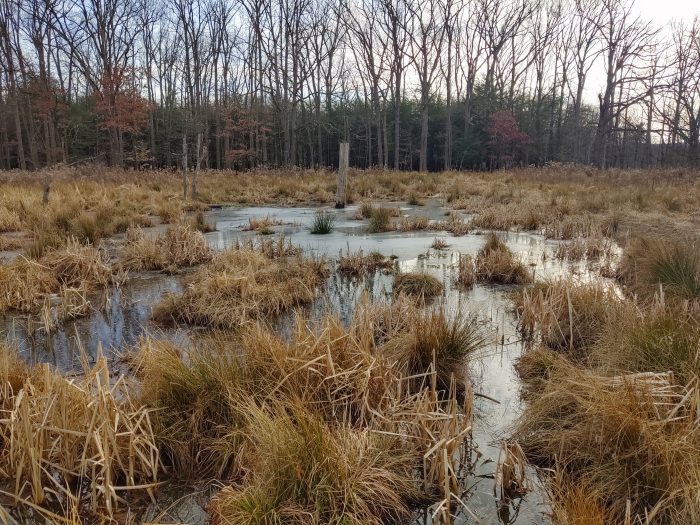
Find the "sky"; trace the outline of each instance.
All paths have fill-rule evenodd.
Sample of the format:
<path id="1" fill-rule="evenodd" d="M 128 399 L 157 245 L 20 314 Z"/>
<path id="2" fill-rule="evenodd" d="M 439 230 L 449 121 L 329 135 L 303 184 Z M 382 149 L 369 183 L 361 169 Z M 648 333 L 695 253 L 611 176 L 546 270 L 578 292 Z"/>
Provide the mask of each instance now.
<path id="1" fill-rule="evenodd" d="M 633 9 L 645 19 L 653 22 L 656 27 L 661 27 L 663 31 L 668 31 L 668 25 L 672 20 L 685 21 L 688 27 L 695 16 L 700 17 L 700 0 L 634 0 Z M 584 93 L 584 99 L 590 104 L 597 105 L 597 95 L 605 85 L 605 75 L 603 65 L 600 61 L 589 72 Z"/>
<path id="2" fill-rule="evenodd" d="M 638 10 L 647 18 L 654 20 L 658 25 L 662 25 L 674 19 L 687 19 L 689 22 L 695 16 L 700 14 L 700 1 L 696 0 L 636 0 L 635 4 Z"/>

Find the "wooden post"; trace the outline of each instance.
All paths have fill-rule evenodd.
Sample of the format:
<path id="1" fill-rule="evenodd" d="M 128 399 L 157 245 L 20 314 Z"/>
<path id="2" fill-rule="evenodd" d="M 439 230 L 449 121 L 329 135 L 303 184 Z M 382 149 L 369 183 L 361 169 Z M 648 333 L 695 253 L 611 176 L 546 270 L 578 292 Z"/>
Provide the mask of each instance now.
<path id="1" fill-rule="evenodd" d="M 339 158 L 339 167 L 337 177 L 338 184 L 337 187 L 336 208 L 344 208 L 346 205 L 347 175 L 349 160 L 349 143 L 347 142 L 340 143 Z"/>
<path id="2" fill-rule="evenodd" d="M 187 135 L 183 131 L 182 144 L 182 164 L 183 186 L 183 197 L 186 201 L 187 197 L 188 183 L 187 175 L 188 163 L 187 140 Z"/>

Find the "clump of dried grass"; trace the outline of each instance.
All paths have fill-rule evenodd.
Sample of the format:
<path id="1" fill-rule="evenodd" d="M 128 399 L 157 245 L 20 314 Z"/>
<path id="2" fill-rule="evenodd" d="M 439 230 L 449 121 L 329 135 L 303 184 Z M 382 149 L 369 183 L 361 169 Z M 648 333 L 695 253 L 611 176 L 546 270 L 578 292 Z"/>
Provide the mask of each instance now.
<path id="1" fill-rule="evenodd" d="M 533 231 L 538 230 L 551 219 L 552 210 L 548 210 L 536 205 L 519 202 L 517 203 L 497 205 L 485 207 L 480 210 L 472 220 L 472 226 L 489 230 L 509 230 L 512 228 L 516 228 L 520 230 Z"/>
<path id="2" fill-rule="evenodd" d="M 475 261 L 471 255 L 460 255 L 458 263 L 458 272 L 457 283 L 467 288 L 474 286 L 478 280 Z"/>
<path id="3" fill-rule="evenodd" d="M 624 285 L 634 294 L 643 299 L 651 299 L 660 293 L 670 299 L 697 300 L 700 296 L 700 248 L 692 242 L 679 239 L 640 238 L 630 243 L 624 250 L 618 274 Z"/>
<path id="4" fill-rule="evenodd" d="M 253 217 L 249 218 L 249 224 L 243 229 L 246 231 L 253 231 L 257 232 L 261 234 L 269 234 L 273 232 L 272 228 L 275 226 L 281 225 L 282 221 L 269 215 L 264 217 Z"/>
<path id="5" fill-rule="evenodd" d="M 432 311 L 409 311 L 404 321 L 408 327 L 406 331 L 394 337 L 383 346 L 383 351 L 389 360 L 405 377 L 415 377 L 414 386 L 423 382 L 423 375 L 432 369 L 435 371 L 436 386 L 438 390 L 447 391 L 452 381 L 456 382 L 457 388 L 462 391 L 467 384 L 467 361 L 486 345 L 488 341 L 476 317 L 461 313 L 450 319 L 442 309 Z"/>
<path id="6" fill-rule="evenodd" d="M 441 498 L 435 509 L 448 516 L 459 489 L 457 474 L 469 439 L 472 402 L 468 386 L 464 392 L 462 405 L 457 402 L 455 380 L 450 380 L 446 391 L 439 391 L 434 361 L 426 364 L 421 388 L 407 389 L 406 381 L 415 381 L 397 361 L 389 359 L 389 342 L 406 330 L 419 310 L 410 302 L 400 301 L 390 306 L 364 305 L 347 328 L 339 319 L 328 317 L 313 323 L 299 317 L 288 341 L 260 323 L 248 326 L 240 336 L 240 347 L 223 347 L 221 352 L 185 355 L 172 348 L 148 348 L 139 361 L 146 405 L 160 408 L 155 423 L 166 463 L 172 458 L 188 458 L 187 462 L 173 464 L 187 473 L 214 472 L 223 464 L 235 474 L 236 483 L 222 490 L 211 503 L 213 523 L 264 523 L 302 519 L 314 523 L 380 523 L 409 516 L 410 504 L 417 499 Z M 441 356 L 443 351 L 436 347 L 434 354 Z"/>
<path id="7" fill-rule="evenodd" d="M 552 465 L 553 461 L 575 482 L 580 480 L 594 488 L 609 520 L 616 523 L 651 520 L 667 523 L 686 523 L 688 516 L 698 515 L 700 504 L 697 495 L 700 488 L 700 434 L 696 412 L 689 402 L 689 389 L 673 384 L 671 374 L 640 374 L 612 377 L 605 377 L 571 366 L 552 376 L 538 397 L 533 399 L 517 425 L 516 436 L 531 461 L 541 465 Z"/>
<path id="8" fill-rule="evenodd" d="M 460 236 L 468 234 L 471 229 L 471 225 L 464 220 L 461 216 L 454 212 L 449 214 L 447 219 L 443 221 L 439 221 L 429 224 L 430 229 L 438 231 L 447 231 L 456 236 Z"/>
<path id="9" fill-rule="evenodd" d="M 528 341 L 541 344 L 555 350 L 567 352 L 573 357 L 587 357 L 589 351 L 607 324 L 614 310 L 625 307 L 612 291 L 597 284 L 575 284 L 565 280 L 559 280 L 548 282 L 540 282 L 529 288 L 525 288 L 515 296 L 515 304 L 518 317 L 518 330 Z"/>
<path id="10" fill-rule="evenodd" d="M 485 245 L 479 251 L 475 260 L 476 276 L 478 281 L 505 284 L 525 284 L 532 281 L 532 275 L 527 269 L 515 256 L 500 238 L 496 235 L 492 233 L 488 235 Z"/>
<path id="11" fill-rule="evenodd" d="M 151 420 L 163 462 L 172 468 L 172 474 L 177 477 L 188 478 L 211 476 L 224 477 L 231 474 L 234 468 L 236 456 L 236 442 L 229 440 L 226 447 L 221 446 L 223 438 L 232 428 L 236 428 L 240 417 L 231 398 L 236 392 L 241 376 L 241 367 L 235 352 L 229 353 L 212 349 L 185 354 L 170 342 L 147 338 L 140 341 L 134 366 L 136 375 L 142 381 L 139 398 L 140 403 L 152 409 Z"/>
<path id="12" fill-rule="evenodd" d="M 243 453 L 255 467 L 240 485 L 225 488 L 214 498 L 213 509 L 216 523 L 227 524 L 284 523 L 290 522 L 368 524 L 378 525 L 411 517 L 408 502 L 419 493 L 412 475 L 417 462 L 412 450 L 401 447 L 399 438 L 341 425 L 331 427 L 298 404 L 275 404 L 267 410 L 251 403 L 246 409 L 248 433 Z"/>
<path id="13" fill-rule="evenodd" d="M 76 239 L 70 239 L 63 249 L 50 252 L 41 259 L 41 264 L 48 267 L 62 285 L 68 287 L 76 287 L 81 286 L 90 289 L 106 287 L 116 278 L 109 264 L 109 258 L 105 251 L 91 244 L 84 245 L 79 243 Z"/>
<path id="14" fill-rule="evenodd" d="M 682 384 L 687 384 L 700 377 L 700 326 L 697 308 L 687 304 L 655 304 L 645 308 L 636 308 L 617 309 L 601 331 L 591 351 L 595 363 L 600 369 L 609 374 L 615 374 L 637 372 L 651 372 L 660 373 L 671 371 Z"/>
<path id="15" fill-rule="evenodd" d="M 202 210 L 196 212 L 194 219 L 192 220 L 192 224 L 193 228 L 203 233 L 207 233 L 211 232 L 216 231 L 216 227 L 208 222 L 205 218 L 204 213 Z"/>
<path id="16" fill-rule="evenodd" d="M 36 312 L 42 305 L 46 295 L 57 292 L 60 288 L 60 283 L 50 269 L 40 263 L 23 258 L 20 258 L 7 265 L 0 265 L 0 311 L 15 310 L 27 313 Z"/>
<path id="17" fill-rule="evenodd" d="M 232 248 L 238 250 L 258 251 L 266 257 L 270 259 L 282 258 L 294 256 L 300 256 L 302 253 L 302 249 L 283 236 L 273 238 L 254 238 L 238 239 L 233 243 Z"/>
<path id="18" fill-rule="evenodd" d="M 394 278 L 393 294 L 403 294 L 409 296 L 428 299 L 434 297 L 442 293 L 443 289 L 442 283 L 435 277 L 426 273 L 416 272 L 407 273 L 398 275 Z"/>
<path id="19" fill-rule="evenodd" d="M 367 233 L 379 233 L 388 231 L 393 229 L 393 225 L 391 219 L 392 212 L 389 208 L 380 206 L 372 209 L 369 223 L 367 229 Z"/>
<path id="20" fill-rule="evenodd" d="M 44 364 L 28 373 L 19 389 L 11 388 L 4 392 L 12 397 L 3 400 L 8 414 L 0 422 L 0 436 L 5 447 L 0 459 L 0 472 L 4 478 L 14 483 L 13 496 L 39 508 L 48 505 L 52 494 L 78 498 L 78 503 L 93 512 L 105 512 L 111 517 L 123 500 L 122 496 L 125 492 L 151 490 L 157 485 L 160 461 L 150 422 L 150 411 L 133 403 L 129 391 L 122 379 L 112 386 L 110 382 L 108 366 L 104 357 L 99 357 L 95 366 L 76 379 L 67 379 Z M 75 485 L 78 480 L 84 483 L 76 492 Z M 3 383 L 9 384 L 7 377 L 2 377 Z"/>
<path id="21" fill-rule="evenodd" d="M 554 252 L 555 257 L 560 260 L 573 261 L 579 261 L 585 259 L 591 260 L 610 257 L 613 250 L 613 245 L 611 240 L 603 237 L 577 237 L 569 242 L 563 242 L 558 245 Z"/>
<path id="22" fill-rule="evenodd" d="M 391 270 L 393 266 L 391 259 L 386 257 L 378 252 L 371 252 L 365 255 L 363 251 L 351 252 L 348 250 L 345 254 L 341 253 L 337 260 L 337 270 L 339 274 L 349 277 L 356 277 L 373 274 L 379 270 Z"/>
<path id="23" fill-rule="evenodd" d="M 443 250 L 448 249 L 449 245 L 445 239 L 443 238 L 436 237 L 431 245 L 431 248 L 435 250 Z"/>
<path id="24" fill-rule="evenodd" d="M 0 209 L 0 233 L 19 231 L 22 227 L 22 224 L 19 215 L 15 212 L 6 208 L 3 205 Z"/>
<path id="25" fill-rule="evenodd" d="M 73 238 L 62 248 L 49 252 L 39 261 L 20 258 L 7 265 L 0 265 L 0 311 L 15 310 L 27 313 L 37 313 L 45 304 L 48 296 L 55 294 L 64 297 L 71 294 L 66 290 L 80 289 L 86 292 L 105 287 L 122 280 L 122 276 L 116 275 L 110 265 L 105 251 L 92 245 L 82 245 Z"/>
<path id="26" fill-rule="evenodd" d="M 147 238 L 140 228 L 130 229 L 127 233 L 127 239 L 120 256 L 120 266 L 127 271 L 140 271 L 155 270 L 172 272 L 182 267 L 194 266 L 211 260 L 212 252 L 201 232 L 186 224 L 178 224 L 168 228 L 165 233 L 154 239 Z"/>
<path id="27" fill-rule="evenodd" d="M 188 287 L 183 293 L 166 296 L 153 310 L 153 319 L 163 322 L 174 322 L 222 328 L 236 328 L 252 321 L 278 315 L 294 307 L 310 303 L 317 297 L 318 290 L 327 276 L 327 268 L 324 261 L 297 257 L 291 257 L 271 259 L 257 251 L 230 249 L 216 255 L 209 264 L 201 268 L 191 277 Z"/>
<path id="28" fill-rule="evenodd" d="M 580 479 L 575 482 L 570 479 L 568 475 L 557 468 L 547 486 L 552 513 L 552 521 L 557 525 L 603 525 L 613 522 L 603 504 L 603 498 L 596 487 L 584 479 Z"/>
<path id="29" fill-rule="evenodd" d="M 557 220 L 552 221 L 545 225 L 543 232 L 546 238 L 550 239 L 569 240 L 580 238 L 601 237 L 600 225 L 589 214 L 579 215 L 571 215 L 567 214 Z"/>
<path id="30" fill-rule="evenodd" d="M 429 221 L 427 217 L 423 216 L 401 216 L 395 225 L 395 229 L 400 232 L 416 231 L 423 230 L 427 229 L 429 225 Z"/>
<path id="31" fill-rule="evenodd" d="M 25 381 L 29 375 L 29 370 L 16 351 L 4 343 L 0 343 L 0 408 L 4 411 L 11 410 L 15 397 L 21 389 Z"/>

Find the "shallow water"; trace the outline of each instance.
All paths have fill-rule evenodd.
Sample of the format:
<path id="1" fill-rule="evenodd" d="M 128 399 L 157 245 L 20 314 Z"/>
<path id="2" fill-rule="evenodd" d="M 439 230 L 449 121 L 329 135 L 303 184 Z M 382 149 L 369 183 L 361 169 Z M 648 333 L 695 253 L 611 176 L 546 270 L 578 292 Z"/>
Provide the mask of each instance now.
<path id="1" fill-rule="evenodd" d="M 476 254 L 485 241 L 483 234 L 471 234 L 459 237 L 435 231 L 365 234 L 366 222 L 352 219 L 358 208 L 349 207 L 343 210 L 332 210 L 337 216 L 335 231 L 327 235 L 312 235 L 308 229 L 318 208 L 226 208 L 209 212 L 205 218 L 218 229 L 205 237 L 213 248 L 222 249 L 241 238 L 255 236 L 254 232 L 243 231 L 250 218 L 269 216 L 279 219 L 284 223 L 274 228 L 276 234 L 282 234 L 309 253 L 333 259 L 342 251 L 377 251 L 396 258 L 395 264 L 400 271 L 424 271 L 440 279 L 445 286 L 444 294 L 436 301 L 449 311 L 460 309 L 477 314 L 494 341 L 470 366 L 476 392 L 488 397 L 476 397 L 477 416 L 474 425 L 474 440 L 478 453 L 474 473 L 465 480 L 468 493 L 465 500 L 472 514 L 484 523 L 547 523 L 545 500 L 532 472 L 535 489 L 523 499 L 499 507 L 494 491 L 494 478 L 500 443 L 521 411 L 519 382 L 512 364 L 522 351 L 508 295 L 514 287 L 477 285 L 469 291 L 455 288 L 456 267 L 460 254 Z M 30 320 L 19 316 L 8 316 L 0 322 L 0 330 L 20 351 L 28 362 L 50 362 L 65 371 L 77 367 L 81 345 L 89 358 L 94 359 L 100 349 L 115 363 L 114 372 L 119 373 L 118 355 L 146 333 L 172 338 L 184 346 L 202 330 L 175 329 L 163 330 L 149 323 L 151 309 L 165 293 L 180 291 L 183 285 L 183 277 L 157 274 L 141 274 L 133 277 L 126 285 L 94 299 L 93 305 L 101 305 L 90 316 L 66 323 L 58 331 L 47 335 Z M 531 233 L 501 233 L 507 244 L 532 270 L 539 279 L 573 274 L 582 280 L 597 279 L 583 264 L 564 264 L 550 256 L 557 243 Z M 308 311 L 312 315 L 321 315 L 330 309 L 344 320 L 349 320 L 363 292 L 377 297 L 391 292 L 392 277 L 379 274 L 357 281 L 350 281 L 333 274 L 329 279 L 323 297 Z M 437 200 L 430 200 L 422 207 L 401 205 L 402 214 L 423 215 L 434 221 L 444 219 L 445 211 Z M 443 238 L 450 244 L 446 250 L 436 251 L 429 248 L 437 236 Z M 461 512 L 455 523 L 479 523 L 468 512 Z M 423 523 L 426 518 L 418 514 L 414 523 Z"/>

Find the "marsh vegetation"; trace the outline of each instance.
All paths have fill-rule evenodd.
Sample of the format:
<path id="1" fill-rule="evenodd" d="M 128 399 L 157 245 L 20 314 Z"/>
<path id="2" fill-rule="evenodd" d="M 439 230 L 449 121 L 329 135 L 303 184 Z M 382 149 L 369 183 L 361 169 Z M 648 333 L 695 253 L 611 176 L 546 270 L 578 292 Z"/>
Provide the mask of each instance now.
<path id="1" fill-rule="evenodd" d="M 686 523 L 685 517 L 700 513 L 696 496 L 700 487 L 700 349 L 700 252 L 695 234 L 697 182 L 694 174 L 612 172 L 607 179 L 564 169 L 490 174 L 414 174 L 370 172 L 351 180 L 350 189 L 359 202 L 343 212 L 320 207 L 332 201 L 332 178 L 321 172 L 239 174 L 201 173 L 199 200 L 181 199 L 176 180 L 164 173 L 145 173 L 141 180 L 113 169 L 97 180 L 68 171 L 55 179 L 50 203 L 42 206 L 40 187 L 22 173 L 2 188 L 0 240 L 10 249 L 0 267 L 0 310 L 7 320 L 0 352 L 0 510 L 17 521 L 84 523 L 106 520 L 122 523 L 168 505 L 165 487 L 182 487 L 179 496 L 212 486 L 202 510 L 214 523 L 409 523 L 424 513 L 437 523 L 453 523 L 473 513 L 495 521 L 494 508 L 535 513 L 545 501 L 552 512 L 537 519 L 557 523 Z M 128 314 L 120 297 L 144 278 L 171 283 Z M 95 319 L 131 336 L 102 345 Z M 78 335 L 76 353 L 51 366 L 52 356 Z M 640 203 L 635 189 L 656 176 L 657 184 Z M 207 207 L 246 202 L 277 204 L 275 208 Z M 495 491 L 496 505 L 478 500 Z M 509 394 L 497 386 L 507 377 Z M 591 197 L 591 180 L 602 190 Z M 667 207 L 670 196 L 683 205 Z"/>

